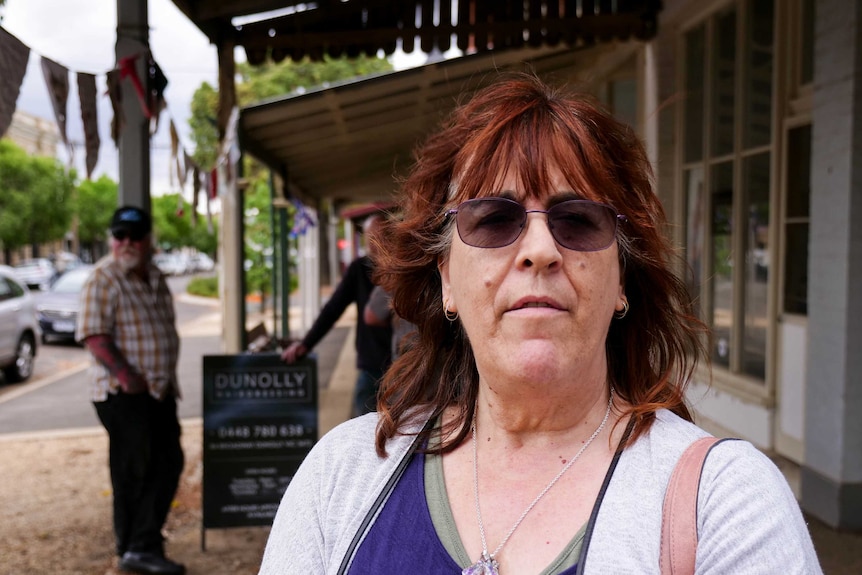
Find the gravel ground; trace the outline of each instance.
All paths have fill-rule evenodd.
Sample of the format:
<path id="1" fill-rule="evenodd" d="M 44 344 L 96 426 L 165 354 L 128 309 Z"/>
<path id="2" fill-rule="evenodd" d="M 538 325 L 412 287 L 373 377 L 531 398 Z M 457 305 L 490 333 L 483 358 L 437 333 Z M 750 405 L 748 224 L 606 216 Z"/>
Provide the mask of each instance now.
<path id="1" fill-rule="evenodd" d="M 107 459 L 107 437 L 102 429 L 71 435 L 0 436 L 0 511 L 0 575 L 119 575 L 112 532 L 111 491 Z M 185 564 L 190 575 L 252 575 L 257 573 L 269 528 L 243 528 L 206 530 L 206 551 L 201 550 L 201 425 L 184 423 L 183 437 L 186 465 L 174 505 L 165 528 L 167 556 Z"/>

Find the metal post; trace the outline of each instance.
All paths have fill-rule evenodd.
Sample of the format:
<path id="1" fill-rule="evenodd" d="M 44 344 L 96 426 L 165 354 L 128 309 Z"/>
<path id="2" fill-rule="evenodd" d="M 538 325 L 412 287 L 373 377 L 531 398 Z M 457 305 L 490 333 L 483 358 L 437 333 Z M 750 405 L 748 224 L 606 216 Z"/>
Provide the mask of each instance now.
<path id="1" fill-rule="evenodd" d="M 129 80 L 123 80 L 121 84 L 124 96 L 122 100 L 123 121 L 119 136 L 119 205 L 134 205 L 150 212 L 150 172 L 149 121 L 144 114 L 139 100 Z M 146 85 L 146 69 L 145 64 L 148 48 L 148 0 L 117 0 L 117 38 L 115 50 L 117 63 L 123 58 L 137 56 L 135 63 L 139 78 Z"/>

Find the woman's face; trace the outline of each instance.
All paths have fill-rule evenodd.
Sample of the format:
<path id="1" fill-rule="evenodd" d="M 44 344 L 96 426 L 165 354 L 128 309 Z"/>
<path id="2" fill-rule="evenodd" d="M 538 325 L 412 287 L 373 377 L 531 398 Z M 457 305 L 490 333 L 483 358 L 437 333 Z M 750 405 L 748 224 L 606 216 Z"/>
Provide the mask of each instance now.
<path id="1" fill-rule="evenodd" d="M 531 213 L 518 239 L 508 246 L 497 248 L 479 248 L 465 244 L 456 231 L 447 259 L 440 264 L 443 303 L 448 302 L 448 309 L 458 314 L 472 346 L 480 376 L 490 383 L 496 376 L 513 377 L 536 383 L 558 377 L 606 377 L 605 340 L 614 311 L 622 309 L 624 293 L 621 283 L 617 242 L 600 251 L 580 252 L 561 247 L 549 232 L 546 214 Z M 545 210 L 559 201 L 577 197 L 557 172 L 553 179 L 554 188 L 537 198 L 529 198 L 514 178 L 507 177 L 500 188 L 500 195 L 516 200 L 530 210 Z"/>

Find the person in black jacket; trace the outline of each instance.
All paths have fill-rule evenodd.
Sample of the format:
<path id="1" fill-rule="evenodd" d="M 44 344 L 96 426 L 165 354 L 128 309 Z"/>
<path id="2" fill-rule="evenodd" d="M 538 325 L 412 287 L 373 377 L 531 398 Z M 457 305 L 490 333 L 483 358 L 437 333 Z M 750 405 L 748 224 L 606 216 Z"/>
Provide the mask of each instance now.
<path id="1" fill-rule="evenodd" d="M 348 267 L 341 281 L 304 338 L 289 345 L 283 351 L 280 358 L 288 363 L 292 363 L 308 354 L 314 347 L 330 330 L 350 304 L 355 303 L 357 307 L 356 342 L 358 372 L 353 403 L 353 417 L 376 410 L 377 392 L 380 380 L 391 362 L 390 346 L 392 335 L 392 328 L 367 325 L 363 317 L 363 312 L 375 284 L 372 280 L 372 258 L 375 247 L 373 242 L 367 242 L 369 253 L 354 260 Z M 380 214 L 373 214 L 362 223 L 365 237 L 374 234 L 382 221 Z"/>

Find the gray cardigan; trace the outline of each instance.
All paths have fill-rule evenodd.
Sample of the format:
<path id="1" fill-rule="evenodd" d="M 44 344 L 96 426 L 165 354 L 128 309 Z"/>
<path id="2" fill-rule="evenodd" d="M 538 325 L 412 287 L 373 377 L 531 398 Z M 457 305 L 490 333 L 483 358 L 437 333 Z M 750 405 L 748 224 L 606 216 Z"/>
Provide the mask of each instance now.
<path id="1" fill-rule="evenodd" d="M 412 437 L 400 437 L 388 442 L 388 458 L 378 457 L 373 446 L 377 415 L 373 413 L 348 421 L 327 433 L 308 455 L 286 491 L 274 521 L 261 566 L 260 575 L 335 574 L 365 516 L 378 494 L 412 442 Z M 698 500 L 698 544 L 696 574 L 822 574 L 810 536 L 796 501 L 783 475 L 767 457 L 746 441 L 728 441 L 715 446 L 704 465 Z M 662 503 L 670 473 L 683 450 L 696 439 L 708 434 L 668 411 L 660 411 L 649 433 L 624 450 L 600 506 L 591 537 L 584 567 L 584 573 L 659 573 L 659 555 Z"/>

